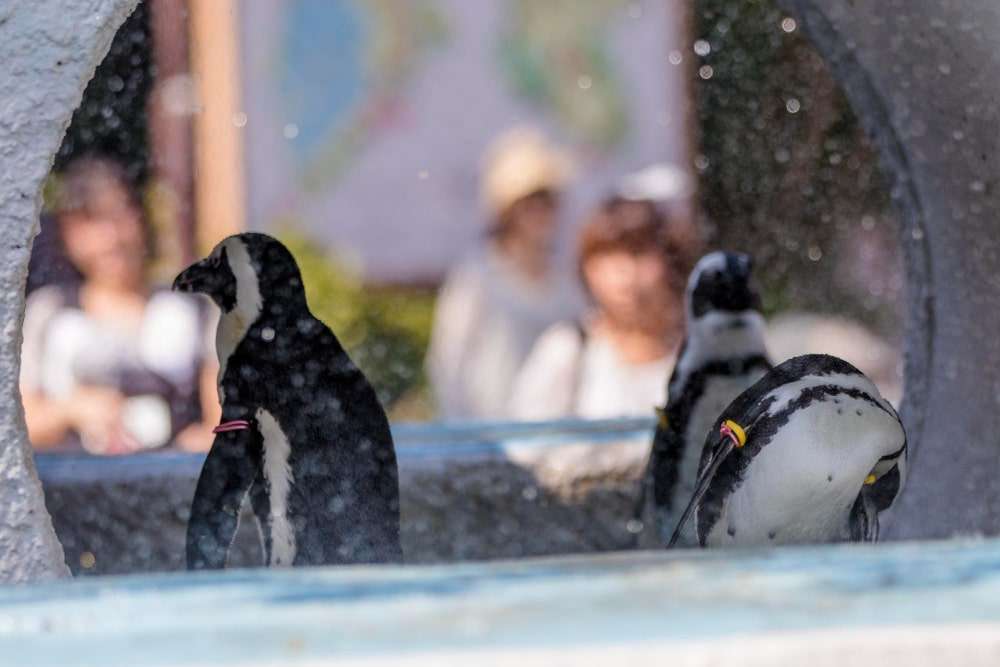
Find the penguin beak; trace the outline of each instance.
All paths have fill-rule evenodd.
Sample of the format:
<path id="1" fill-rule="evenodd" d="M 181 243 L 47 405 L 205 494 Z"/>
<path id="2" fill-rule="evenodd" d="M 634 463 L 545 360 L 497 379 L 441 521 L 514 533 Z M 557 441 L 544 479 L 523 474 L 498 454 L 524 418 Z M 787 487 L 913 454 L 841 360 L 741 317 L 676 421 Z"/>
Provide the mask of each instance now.
<path id="1" fill-rule="evenodd" d="M 202 260 L 190 266 L 181 272 L 175 279 L 172 286 L 172 290 L 182 292 L 211 294 L 211 288 L 215 271 L 208 265 L 207 260 Z"/>
<path id="2" fill-rule="evenodd" d="M 179 274 L 174 281 L 172 288 L 176 291 L 194 293 L 199 293 L 209 296 L 225 313 L 230 311 L 236 306 L 237 292 L 237 279 L 230 268 L 224 249 L 219 256 L 210 256 L 190 266 Z"/>

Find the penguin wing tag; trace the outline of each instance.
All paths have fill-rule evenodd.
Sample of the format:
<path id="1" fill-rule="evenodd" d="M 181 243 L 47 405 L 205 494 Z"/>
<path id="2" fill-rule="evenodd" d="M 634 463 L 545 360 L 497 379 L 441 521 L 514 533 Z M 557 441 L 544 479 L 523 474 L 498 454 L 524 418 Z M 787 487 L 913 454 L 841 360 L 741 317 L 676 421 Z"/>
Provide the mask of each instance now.
<path id="1" fill-rule="evenodd" d="M 732 420 L 726 420 L 720 428 L 720 434 L 732 441 L 734 446 L 738 449 L 745 445 L 747 438 L 745 430 L 739 424 Z"/>
<path id="2" fill-rule="evenodd" d="M 234 431 L 247 430 L 250 428 L 250 423 L 245 420 L 231 420 L 233 421 L 224 422 L 213 428 L 213 433 L 215 434 Z"/>

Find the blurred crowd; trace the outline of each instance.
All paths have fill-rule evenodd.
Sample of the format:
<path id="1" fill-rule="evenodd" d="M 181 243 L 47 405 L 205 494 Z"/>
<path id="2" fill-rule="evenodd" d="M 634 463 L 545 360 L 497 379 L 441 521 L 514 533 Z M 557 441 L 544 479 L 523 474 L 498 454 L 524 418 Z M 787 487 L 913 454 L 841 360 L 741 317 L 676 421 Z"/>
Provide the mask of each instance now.
<path id="1" fill-rule="evenodd" d="M 563 196 L 573 181 L 575 166 L 569 155 L 532 128 L 517 128 L 498 138 L 483 158 L 480 193 L 486 213 L 479 243 L 450 270 L 440 290 L 426 363 L 441 420 L 541 420 L 573 417 L 593 419 L 649 415 L 666 400 L 666 386 L 684 335 L 684 293 L 688 272 L 704 249 L 695 223 L 677 207 L 677 194 L 685 190 L 685 173 L 661 164 L 626 176 L 576 225 L 572 270 L 557 262 L 557 240 L 564 224 Z M 119 164 L 107 159 L 88 157 L 70 164 L 58 177 L 33 257 L 24 327 L 21 387 L 30 438 L 37 449 L 117 454 L 169 447 L 206 451 L 219 416 L 215 384 L 214 322 L 217 315 L 208 303 L 169 291 L 148 278 L 153 239 L 136 191 Z M 808 351 L 834 350 L 874 378 L 891 401 L 899 398 L 899 354 L 857 324 L 819 316 L 789 314 L 772 320 L 770 347 L 776 361 Z"/>

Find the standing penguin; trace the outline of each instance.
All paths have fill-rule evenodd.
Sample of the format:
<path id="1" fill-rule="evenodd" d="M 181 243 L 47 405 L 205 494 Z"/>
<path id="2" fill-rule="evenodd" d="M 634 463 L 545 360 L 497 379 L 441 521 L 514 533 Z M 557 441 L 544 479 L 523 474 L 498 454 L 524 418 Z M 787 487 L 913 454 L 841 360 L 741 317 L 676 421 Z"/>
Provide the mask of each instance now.
<path id="1" fill-rule="evenodd" d="M 399 537 L 399 496 L 396 457 L 387 419 L 371 385 L 349 357 L 329 328 L 309 312 L 299 269 L 292 255 L 280 242 L 264 234 L 246 233 L 223 239 L 207 258 L 190 266 L 175 279 L 174 290 L 207 294 L 222 310 L 215 341 L 220 364 L 218 387 L 223 414 L 196 488 L 187 533 L 187 561 L 188 569 L 223 568 L 237 527 L 240 509 L 248 493 L 259 524 L 267 566 L 288 566 L 401 561 Z"/>
<path id="2" fill-rule="evenodd" d="M 677 364 L 669 380 L 667 406 L 661 410 L 635 516 L 644 528 L 639 540 L 642 546 L 664 546 L 687 501 L 694 492 L 705 438 L 721 412 L 742 392 L 758 380 L 771 368 L 765 345 L 765 323 L 760 311 L 760 297 L 750 284 L 752 262 L 748 255 L 718 251 L 704 256 L 696 265 L 690 276 L 685 298 L 687 330 Z M 693 530 L 682 536 L 682 545 L 694 546 L 696 541 Z"/>
<path id="3" fill-rule="evenodd" d="M 806 355 L 782 363 L 742 394 L 724 411 L 706 440 L 706 461 L 694 495 L 673 536 L 677 538 L 692 512 L 696 515 L 697 534 L 701 546 L 743 546 L 850 541 L 876 542 L 879 532 L 878 514 L 891 506 L 904 486 L 907 464 L 906 434 L 897 413 L 868 378 L 846 361 L 827 355 Z"/>

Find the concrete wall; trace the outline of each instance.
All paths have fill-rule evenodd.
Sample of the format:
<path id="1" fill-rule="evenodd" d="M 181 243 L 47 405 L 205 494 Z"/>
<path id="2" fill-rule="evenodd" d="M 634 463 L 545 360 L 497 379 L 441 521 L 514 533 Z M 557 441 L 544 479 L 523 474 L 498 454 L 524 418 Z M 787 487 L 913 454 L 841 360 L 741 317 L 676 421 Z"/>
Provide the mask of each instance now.
<path id="1" fill-rule="evenodd" d="M 906 394 L 902 412 L 912 447 L 910 480 L 888 529 L 889 538 L 941 537 L 972 533 L 1000 534 L 1000 335 L 1000 238 L 996 232 L 1000 203 L 1000 102 L 997 94 L 1000 69 L 1000 5 L 995 0 L 781 0 L 829 63 L 877 147 L 892 182 L 893 197 L 902 212 L 901 240 L 907 273 Z"/>
<path id="2" fill-rule="evenodd" d="M 85 85 L 108 49 L 115 31 L 138 0 L 31 0 L 0 3 L 0 205 L 0 480 L 0 582 L 28 581 L 67 575 L 60 548 L 46 512 L 27 441 L 17 385 L 26 274 L 32 239 L 37 231 L 41 188 L 74 109 L 79 105 Z"/>
<path id="3" fill-rule="evenodd" d="M 0 654 L 5 664 L 70 667 L 215 666 L 444 666 L 607 667 L 625 665 L 870 667 L 874 665 L 987 667 L 1000 663 L 1000 541 L 983 541 L 759 550 L 621 554 L 570 558 L 524 560 L 441 567 L 310 568 L 92 579 L 44 586 L 0 589 Z"/>

